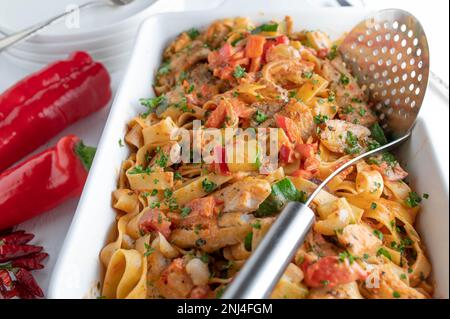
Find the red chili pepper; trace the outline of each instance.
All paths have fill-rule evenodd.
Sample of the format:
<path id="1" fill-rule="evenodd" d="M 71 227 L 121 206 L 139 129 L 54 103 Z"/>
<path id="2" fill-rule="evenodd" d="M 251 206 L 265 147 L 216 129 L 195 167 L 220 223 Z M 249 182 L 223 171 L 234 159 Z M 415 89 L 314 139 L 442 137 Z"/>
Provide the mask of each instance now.
<path id="1" fill-rule="evenodd" d="M 42 251 L 42 247 L 38 246 L 28 245 L 15 245 L 1 244 L 0 247 L 0 262 L 5 262 L 10 260 L 11 259 L 21 257 Z"/>
<path id="2" fill-rule="evenodd" d="M 60 139 L 55 147 L 50 148 L 11 168 L 0 174 L 0 229 L 11 227 L 57 206 L 69 198 L 75 197 L 80 195 L 86 179 L 95 152 L 95 148 L 85 146 L 78 137 L 71 135 Z"/>
<path id="3" fill-rule="evenodd" d="M 49 65 L 40 71 L 32 74 L 19 81 L 2 94 L 0 96 L 0 121 L 4 120 L 6 117 L 16 106 L 21 105 L 26 101 L 33 97 L 37 93 L 43 89 L 50 87 L 50 86 L 63 80 L 82 67 L 93 63 L 92 58 L 85 52 L 80 51 L 72 54 L 68 60 L 58 61 Z"/>
<path id="4" fill-rule="evenodd" d="M 43 253 L 41 252 L 24 257 L 18 258 L 15 259 L 10 262 L 11 266 L 11 267 L 18 268 L 23 268 L 27 270 L 35 270 L 44 268 L 44 264 L 43 266 L 40 262 L 49 256 L 47 253 Z"/>
<path id="5" fill-rule="evenodd" d="M 22 268 L 20 268 L 16 270 L 15 269 L 14 274 L 18 283 L 30 293 L 35 296 L 38 297 L 43 297 L 44 295 L 43 291 L 42 290 L 37 283 L 33 277 L 30 272 Z"/>
<path id="6" fill-rule="evenodd" d="M 34 235 L 32 234 L 25 233 L 25 231 L 16 231 L 16 232 L 6 235 L 0 236 L 0 245 L 3 244 L 10 244 L 21 245 L 25 244 L 30 241 L 34 238 Z"/>
<path id="7" fill-rule="evenodd" d="M 67 60 L 51 65 L 21 81 L 16 85 L 0 95 L 0 172 L 47 141 L 68 126 L 77 121 L 106 106 L 111 97 L 110 82 L 110 76 L 102 64 L 94 62 L 87 53 L 76 53 Z"/>

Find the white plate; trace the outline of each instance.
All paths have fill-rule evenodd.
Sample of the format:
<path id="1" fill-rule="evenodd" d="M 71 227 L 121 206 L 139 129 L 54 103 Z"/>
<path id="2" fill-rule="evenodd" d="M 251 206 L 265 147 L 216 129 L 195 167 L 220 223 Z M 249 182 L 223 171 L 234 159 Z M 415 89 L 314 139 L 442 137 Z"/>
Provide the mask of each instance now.
<path id="1" fill-rule="evenodd" d="M 11 1 L 0 1 L 0 29 L 6 32 L 16 32 L 35 24 L 39 23 L 79 5 L 86 3 L 87 0 L 15 0 Z M 89 32 L 96 29 L 100 26 L 108 27 L 131 18 L 140 13 L 153 4 L 156 0 L 137 0 L 127 5 L 114 7 L 106 4 L 83 9 L 80 13 L 80 28 L 67 28 L 64 23 L 60 23 L 50 26 L 46 31 L 46 36 L 64 36 Z M 21 20 L 16 18 L 22 16 Z"/>
<path id="2" fill-rule="evenodd" d="M 206 12 L 194 12 L 179 14 L 162 14 L 149 18 L 141 27 L 127 71 L 115 99 L 98 147 L 97 153 L 75 215 L 53 273 L 48 293 L 49 298 L 81 298 L 88 295 L 101 279 L 102 269 L 99 260 L 99 253 L 106 243 L 109 233 L 115 225 L 116 212 L 111 208 L 111 192 L 115 189 L 121 161 L 127 157 L 129 149 L 119 147 L 118 140 L 123 138 L 127 122 L 143 109 L 137 104 L 140 97 L 149 96 L 155 71 L 161 60 L 161 54 L 165 46 L 181 31 L 193 27 L 205 27 L 215 19 L 234 16 L 247 16 L 257 22 L 262 22 L 273 18 L 280 19 L 287 14 L 292 16 L 296 24 L 296 28 L 321 29 L 326 31 L 332 36 L 337 37 L 364 18 L 368 11 L 357 9 L 302 9 L 295 5 L 296 1 L 280 0 L 275 3 L 262 2 L 254 0 L 241 1 L 233 0 L 220 8 Z M 421 192 L 428 192 L 432 194 L 429 200 L 424 203 L 422 212 L 419 218 L 419 230 L 425 241 L 434 269 L 434 277 L 436 281 L 436 297 L 448 298 L 448 274 L 449 270 L 448 253 L 448 181 L 437 157 L 438 150 L 449 142 L 444 138 L 436 139 L 434 130 L 428 123 L 420 119 L 410 142 L 402 146 L 402 151 L 412 177 L 419 177 L 420 184 L 413 179 L 414 186 Z"/>

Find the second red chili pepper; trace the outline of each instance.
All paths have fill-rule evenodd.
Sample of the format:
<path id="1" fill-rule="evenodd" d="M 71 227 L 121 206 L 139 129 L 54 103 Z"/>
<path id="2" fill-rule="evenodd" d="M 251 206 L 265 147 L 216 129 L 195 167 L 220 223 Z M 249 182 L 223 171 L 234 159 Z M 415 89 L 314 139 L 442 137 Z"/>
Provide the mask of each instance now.
<path id="1" fill-rule="evenodd" d="M 106 106 L 111 97 L 110 76 L 102 64 L 93 61 L 87 53 L 77 52 L 66 60 L 51 65 L 21 81 L 7 91 L 0 95 L 0 172 L 47 141 L 68 126 L 82 118 Z"/>
<path id="2" fill-rule="evenodd" d="M 95 152 L 95 148 L 85 146 L 78 137 L 71 135 L 60 139 L 55 147 L 50 148 L 43 152 L 32 157 L 26 161 L 1 173 L 0 174 L 0 230 L 8 228 L 36 216 L 57 206 L 69 198 L 79 196 L 83 188 Z"/>

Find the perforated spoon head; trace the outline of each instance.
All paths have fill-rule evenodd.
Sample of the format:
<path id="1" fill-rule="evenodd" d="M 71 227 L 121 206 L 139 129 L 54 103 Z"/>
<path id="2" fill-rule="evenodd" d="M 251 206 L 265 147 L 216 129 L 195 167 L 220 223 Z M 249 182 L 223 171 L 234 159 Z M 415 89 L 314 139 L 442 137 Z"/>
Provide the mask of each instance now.
<path id="1" fill-rule="evenodd" d="M 405 11 L 397 9 L 389 9 L 380 11 L 358 24 L 345 38 L 339 48 L 345 63 L 349 66 L 361 87 L 365 90 L 373 104 L 373 109 L 386 133 L 390 134 L 392 140 L 403 136 L 409 132 L 414 124 L 422 104 L 427 86 L 429 74 L 429 51 L 426 35 L 419 21 L 411 14 Z"/>

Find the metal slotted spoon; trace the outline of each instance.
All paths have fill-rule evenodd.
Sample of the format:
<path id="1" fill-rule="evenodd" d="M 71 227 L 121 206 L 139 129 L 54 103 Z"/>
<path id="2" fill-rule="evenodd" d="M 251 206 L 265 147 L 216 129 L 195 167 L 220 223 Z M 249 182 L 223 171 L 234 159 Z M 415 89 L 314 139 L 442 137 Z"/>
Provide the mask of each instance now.
<path id="1" fill-rule="evenodd" d="M 385 132 L 392 138 L 392 142 L 354 158 L 343 165 L 324 180 L 309 197 L 305 204 L 294 202 L 287 204 L 256 249 L 224 293 L 223 299 L 237 298 L 250 299 L 268 298 L 270 294 L 312 226 L 315 216 L 313 212 L 308 206 L 330 180 L 345 169 L 362 159 L 392 148 L 409 138 L 422 103 L 428 83 L 429 67 L 429 53 L 427 41 L 423 28 L 417 19 L 408 12 L 397 9 L 381 10 L 359 24 L 346 36 L 339 49 L 344 61 L 351 69 L 359 84 L 366 92 L 374 104 L 374 109 Z"/>

